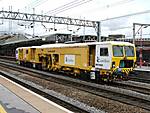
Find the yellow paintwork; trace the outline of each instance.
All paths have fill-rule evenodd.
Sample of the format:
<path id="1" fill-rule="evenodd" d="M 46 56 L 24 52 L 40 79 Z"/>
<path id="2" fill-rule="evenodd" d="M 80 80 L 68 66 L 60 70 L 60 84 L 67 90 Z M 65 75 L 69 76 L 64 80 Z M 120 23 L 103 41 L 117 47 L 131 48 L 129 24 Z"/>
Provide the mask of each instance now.
<path id="1" fill-rule="evenodd" d="M 41 54 L 41 49 L 37 48 L 23 47 L 21 48 L 19 48 L 18 51 L 18 60 L 21 61 L 27 62 L 40 63 L 39 60 L 39 54 Z"/>
<path id="2" fill-rule="evenodd" d="M 0 113 L 7 113 L 4 108 L 3 108 L 1 104 L 0 105 Z"/>
<path id="3" fill-rule="evenodd" d="M 88 63 L 89 59 L 88 55 L 89 51 L 89 50 L 88 46 L 84 46 L 86 47 L 77 47 L 79 48 L 73 47 L 71 47 L 67 48 L 69 47 L 63 48 L 54 48 L 56 49 L 52 48 L 47 48 L 43 49 L 43 54 L 39 56 L 43 57 L 41 56 L 45 57 L 43 56 L 48 55 L 58 54 L 59 56 L 59 61 L 58 65 L 69 67 L 77 68 L 82 69 L 87 69 L 89 62 Z M 75 55 L 75 65 L 71 65 L 65 64 L 64 60 L 65 56 L 66 55 Z"/>
<path id="4" fill-rule="evenodd" d="M 30 62 L 37 63 L 42 63 L 39 61 L 39 57 L 42 53 L 42 49 L 40 48 L 32 48 L 30 49 L 30 53 L 31 57 Z"/>
<path id="5" fill-rule="evenodd" d="M 133 60 L 134 64 L 136 61 L 136 50 L 134 45 L 134 53 L 135 53 L 134 57 L 127 57 L 126 59 L 125 55 L 125 51 L 124 54 L 124 56 L 122 57 L 116 57 L 112 56 L 112 62 L 115 62 L 115 68 L 112 68 L 113 71 L 117 69 L 117 66 L 118 68 L 120 64 L 120 60 L 125 59 L 129 60 Z M 122 71 L 126 73 L 126 74 L 130 74 L 128 73 L 134 70 L 133 69 L 134 67 L 130 68 L 122 68 Z M 122 46 L 124 45 L 119 45 Z"/>
<path id="6" fill-rule="evenodd" d="M 96 44 L 91 46 L 91 45 L 74 46 L 70 46 L 50 47 L 41 46 L 37 47 L 27 47 L 19 48 L 18 52 L 19 54 L 18 60 L 21 61 L 25 62 L 29 62 L 33 64 L 37 64 L 42 66 L 42 69 L 52 70 L 54 71 L 61 70 L 68 71 L 75 74 L 80 74 L 81 71 L 88 72 L 90 72 L 93 66 L 94 68 L 95 66 L 95 57 L 96 47 L 93 47 L 97 45 Z M 129 60 L 133 60 L 135 64 L 136 60 L 136 51 L 134 46 L 134 50 L 135 56 L 133 57 L 128 57 L 126 58 L 125 56 L 121 57 L 114 57 L 113 55 L 113 51 L 111 51 L 112 55 L 111 60 L 113 62 L 115 62 L 115 68 L 112 68 L 112 65 L 111 65 L 109 70 L 100 69 L 100 74 L 103 75 L 109 75 L 111 76 L 115 70 L 119 67 L 120 63 L 120 60 L 126 59 Z M 75 58 L 75 63 L 73 64 L 66 64 L 65 61 L 65 55 L 73 55 Z M 122 68 L 122 71 L 126 73 L 128 75 L 129 72 L 133 71 L 134 66 L 130 68 Z M 111 46 L 112 48 L 113 44 L 110 43 L 108 44 L 109 48 Z M 123 46 L 120 42 L 119 44 L 115 43 L 118 45 L 122 45 Z M 132 46 L 130 43 L 129 45 Z M 127 47 L 128 45 L 128 44 L 126 45 Z"/>
<path id="7" fill-rule="evenodd" d="M 27 47 L 23 47 L 25 48 L 19 48 L 18 51 L 18 57 L 19 55 L 18 59 L 21 61 L 27 62 L 31 60 L 31 53 L 30 55 L 31 49 Z"/>

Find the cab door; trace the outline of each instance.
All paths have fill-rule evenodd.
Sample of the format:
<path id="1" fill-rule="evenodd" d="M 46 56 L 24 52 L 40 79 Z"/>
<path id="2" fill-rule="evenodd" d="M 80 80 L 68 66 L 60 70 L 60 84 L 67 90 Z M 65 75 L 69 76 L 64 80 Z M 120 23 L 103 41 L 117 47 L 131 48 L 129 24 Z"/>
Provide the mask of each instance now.
<path id="1" fill-rule="evenodd" d="M 111 53 L 112 49 L 110 45 L 96 45 L 96 54 L 95 58 L 96 56 L 95 61 L 95 68 L 104 69 L 110 69 L 111 67 L 111 63 L 112 65 L 111 61 L 112 63 L 112 51 Z"/>
<path id="2" fill-rule="evenodd" d="M 35 61 L 36 48 L 31 48 L 31 60 L 34 61 Z"/>

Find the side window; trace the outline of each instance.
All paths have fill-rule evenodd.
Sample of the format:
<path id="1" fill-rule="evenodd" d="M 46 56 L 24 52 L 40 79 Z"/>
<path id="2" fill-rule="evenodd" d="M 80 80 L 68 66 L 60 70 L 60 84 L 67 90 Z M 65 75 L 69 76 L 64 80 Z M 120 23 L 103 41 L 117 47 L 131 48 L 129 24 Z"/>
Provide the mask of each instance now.
<path id="1" fill-rule="evenodd" d="M 28 54 L 28 50 L 26 50 L 26 54 Z"/>
<path id="2" fill-rule="evenodd" d="M 100 56 L 108 56 L 108 48 L 100 48 Z"/>
<path id="3" fill-rule="evenodd" d="M 122 57 L 123 55 L 123 46 L 115 45 L 113 47 L 113 53 L 114 57 Z"/>
<path id="4" fill-rule="evenodd" d="M 126 56 L 133 57 L 134 55 L 134 47 L 130 46 L 125 46 L 125 52 Z"/>

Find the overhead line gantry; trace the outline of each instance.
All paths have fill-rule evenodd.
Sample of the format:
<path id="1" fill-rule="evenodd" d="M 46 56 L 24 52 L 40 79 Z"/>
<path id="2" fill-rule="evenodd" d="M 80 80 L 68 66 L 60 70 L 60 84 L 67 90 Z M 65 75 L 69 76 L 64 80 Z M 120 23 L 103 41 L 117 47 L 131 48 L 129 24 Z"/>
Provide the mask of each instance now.
<path id="1" fill-rule="evenodd" d="M 72 25 L 79 26 L 88 27 L 92 27 L 96 29 L 98 37 L 97 38 L 98 41 L 102 40 L 100 38 L 100 22 L 98 21 L 93 21 L 80 19 L 76 19 L 64 17 L 60 17 L 45 15 L 25 13 L 22 13 L 18 11 L 19 12 L 7 11 L 2 10 L 1 12 L 0 10 L 0 19 L 4 19 L 17 20 L 27 21 L 36 22 L 47 23 L 62 24 Z"/>
<path id="2" fill-rule="evenodd" d="M 8 19 L 17 20 L 28 21 L 41 22 L 48 23 L 63 24 L 71 25 L 82 26 L 89 27 L 93 27 L 95 28 L 97 23 L 96 21 L 84 20 L 80 19 L 76 19 L 64 17 L 58 17 L 54 16 L 42 15 L 35 14 L 23 13 L 18 12 L 6 11 L 0 11 L 0 19 Z"/>

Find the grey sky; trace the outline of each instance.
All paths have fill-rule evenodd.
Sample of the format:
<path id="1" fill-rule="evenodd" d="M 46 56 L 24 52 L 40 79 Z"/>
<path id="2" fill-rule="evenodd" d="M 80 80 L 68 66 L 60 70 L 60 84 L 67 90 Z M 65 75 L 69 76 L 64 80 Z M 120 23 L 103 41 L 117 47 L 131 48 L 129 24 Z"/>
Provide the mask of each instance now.
<path id="1" fill-rule="evenodd" d="M 42 14 L 50 11 L 51 12 L 46 14 L 51 15 L 52 15 L 68 17 L 85 19 L 94 20 L 98 21 L 120 16 L 148 10 L 150 9 L 149 7 L 150 1 L 148 0 L 142 1 L 144 0 L 75 0 L 25 0 L 0 0 L 0 8 L 5 10 L 9 10 L 9 6 L 12 6 L 13 11 L 18 11 L 18 9 L 23 12 L 33 13 L 33 6 L 35 9 L 35 13 Z M 120 34 L 121 33 L 126 35 L 127 36 L 131 36 L 132 34 L 132 26 L 133 22 L 148 23 L 150 23 L 150 13 L 145 13 L 147 14 L 138 15 L 130 17 L 119 18 L 107 21 L 102 21 L 102 35 L 116 34 Z M 32 34 L 32 29 L 31 29 L 27 27 L 21 27 L 16 24 L 21 23 L 23 23 L 20 21 L 15 21 L 17 22 L 13 22 L 11 31 L 16 32 L 24 32 Z M 44 29 L 42 25 L 40 24 L 36 24 L 35 28 L 35 32 L 37 35 L 42 34 L 49 33 L 48 30 Z M 52 12 L 51 10 L 53 10 L 70 2 L 74 2 L 67 8 L 71 7 L 75 7 L 65 11 L 62 10 L 65 10 L 65 7 L 56 10 Z M 0 28 L 1 31 L 10 30 L 8 21 L 4 21 L 4 23 Z M 62 26 L 56 25 L 56 26 L 59 30 L 59 32 L 69 32 L 65 29 L 67 28 L 66 26 Z M 85 32 L 90 34 L 91 30 L 93 35 L 94 29 L 85 28 Z M 50 28 L 54 26 L 51 24 L 43 24 L 48 28 Z M 83 28 L 81 28 L 77 34 L 83 34 Z M 73 29 L 75 32 L 78 27 L 74 27 L 70 26 L 70 29 Z M 24 23 L 25 24 L 27 25 L 31 23 Z M 84 2 L 88 2 L 84 4 L 82 4 Z M 78 5 L 81 3 L 82 5 Z M 145 31 L 148 32 L 149 30 Z M 64 29 L 66 30 L 61 30 Z"/>

